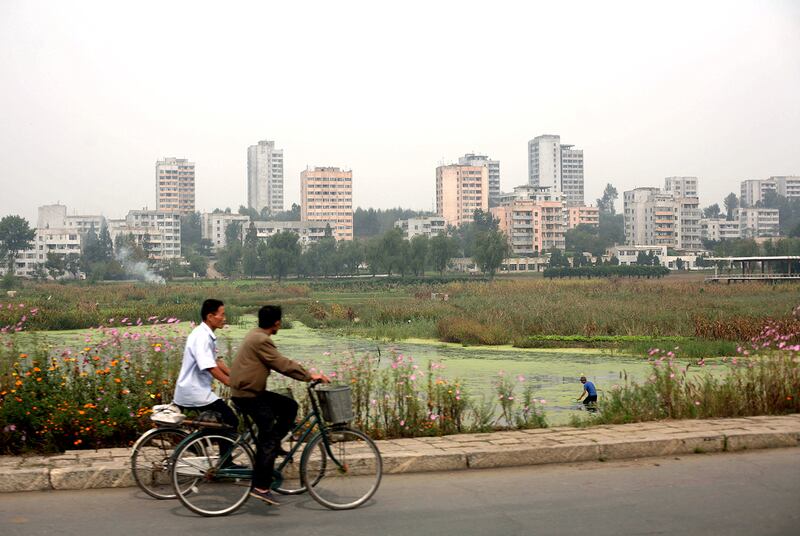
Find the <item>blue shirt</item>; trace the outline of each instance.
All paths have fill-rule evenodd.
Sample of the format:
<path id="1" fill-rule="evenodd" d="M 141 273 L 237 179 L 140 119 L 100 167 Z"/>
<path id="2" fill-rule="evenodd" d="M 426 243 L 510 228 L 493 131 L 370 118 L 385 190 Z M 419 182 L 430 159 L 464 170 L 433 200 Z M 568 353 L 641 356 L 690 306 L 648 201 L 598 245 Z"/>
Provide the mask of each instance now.
<path id="1" fill-rule="evenodd" d="M 174 402 L 180 406 L 189 407 L 201 407 L 212 403 L 219 398 L 212 390 L 213 377 L 208 370 L 217 366 L 216 359 L 217 352 L 215 335 L 208 325 L 202 323 L 191 332 L 187 339 L 180 373 L 176 383 Z"/>
<path id="2" fill-rule="evenodd" d="M 596 389 L 594 385 L 591 381 L 587 381 L 584 383 L 584 387 L 588 394 L 588 396 L 596 396 L 597 394 Z"/>

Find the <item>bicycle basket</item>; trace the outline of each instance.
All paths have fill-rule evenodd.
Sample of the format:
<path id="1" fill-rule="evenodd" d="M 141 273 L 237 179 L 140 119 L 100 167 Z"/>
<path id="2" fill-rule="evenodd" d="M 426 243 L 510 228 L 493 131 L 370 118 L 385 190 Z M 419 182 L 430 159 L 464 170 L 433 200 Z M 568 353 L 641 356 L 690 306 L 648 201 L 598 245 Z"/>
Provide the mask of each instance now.
<path id="1" fill-rule="evenodd" d="M 317 392 L 323 417 L 326 422 L 337 424 L 341 423 L 345 423 L 353 419 L 353 415 L 351 394 L 351 390 L 349 386 L 325 386 L 317 388 Z"/>

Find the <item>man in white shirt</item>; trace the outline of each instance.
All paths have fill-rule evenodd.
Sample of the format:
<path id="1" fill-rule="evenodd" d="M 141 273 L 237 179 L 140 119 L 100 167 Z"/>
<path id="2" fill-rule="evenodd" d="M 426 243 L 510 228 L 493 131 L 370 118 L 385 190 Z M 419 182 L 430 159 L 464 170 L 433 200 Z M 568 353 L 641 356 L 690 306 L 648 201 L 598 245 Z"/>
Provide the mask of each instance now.
<path id="1" fill-rule="evenodd" d="M 189 409 L 201 411 L 214 411 L 220 414 L 224 423 L 236 428 L 238 427 L 238 418 L 230 407 L 212 391 L 213 378 L 229 386 L 229 370 L 222 359 L 217 359 L 216 337 L 213 331 L 224 326 L 226 321 L 224 304 L 221 300 L 209 299 L 203 302 L 201 309 L 201 322 L 190 334 L 187 339 L 180 373 L 177 381 L 173 399 L 182 410 Z"/>

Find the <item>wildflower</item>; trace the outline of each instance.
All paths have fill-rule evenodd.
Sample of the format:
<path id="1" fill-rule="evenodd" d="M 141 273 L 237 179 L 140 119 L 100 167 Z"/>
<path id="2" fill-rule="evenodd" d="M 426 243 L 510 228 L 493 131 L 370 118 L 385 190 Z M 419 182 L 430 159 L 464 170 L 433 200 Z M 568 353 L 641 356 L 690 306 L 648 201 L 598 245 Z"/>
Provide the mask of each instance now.
<path id="1" fill-rule="evenodd" d="M 699 400 L 698 402 L 697 400 L 693 403 L 697 406 L 699 406 L 701 404 Z"/>

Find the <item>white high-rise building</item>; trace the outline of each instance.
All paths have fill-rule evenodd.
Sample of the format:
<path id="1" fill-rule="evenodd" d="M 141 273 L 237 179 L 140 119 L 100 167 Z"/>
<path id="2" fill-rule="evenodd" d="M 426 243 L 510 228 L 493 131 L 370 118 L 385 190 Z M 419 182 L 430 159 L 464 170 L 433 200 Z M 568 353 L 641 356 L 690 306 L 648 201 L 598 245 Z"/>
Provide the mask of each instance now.
<path id="1" fill-rule="evenodd" d="M 283 149 L 275 149 L 275 141 L 259 141 L 257 145 L 248 146 L 248 207 L 260 212 L 266 207 L 271 213 L 281 212 L 284 208 L 284 170 Z"/>
<path id="2" fill-rule="evenodd" d="M 475 166 L 487 165 L 489 176 L 489 200 L 490 206 L 496 205 L 501 192 L 500 187 L 500 162 L 496 160 L 490 160 L 488 156 L 470 153 L 459 158 L 458 165 Z"/>
<path id="3" fill-rule="evenodd" d="M 554 193 L 563 193 L 565 203 L 569 206 L 579 206 L 584 204 L 584 157 L 583 150 L 575 149 L 573 145 L 561 145 L 560 135 L 542 135 L 528 141 L 528 163 L 529 175 L 528 184 L 532 186 L 550 187 Z"/>
<path id="4" fill-rule="evenodd" d="M 561 150 L 560 135 L 542 135 L 528 141 L 528 153 L 529 185 L 534 186 L 550 187 L 553 192 L 561 192 Z"/>
<path id="5" fill-rule="evenodd" d="M 561 145 L 561 189 L 567 206 L 580 206 L 584 205 L 584 159 L 583 150 L 579 149 L 573 149 L 574 145 Z"/>

